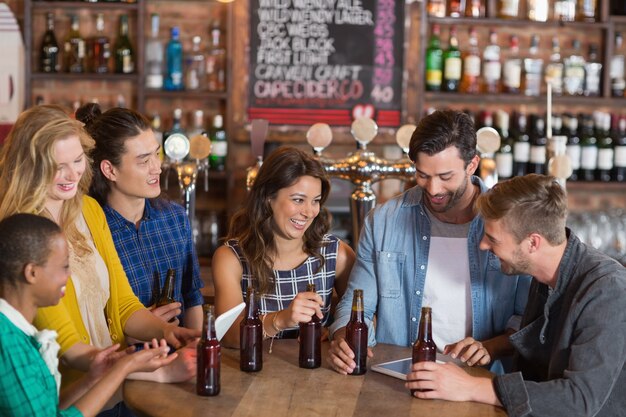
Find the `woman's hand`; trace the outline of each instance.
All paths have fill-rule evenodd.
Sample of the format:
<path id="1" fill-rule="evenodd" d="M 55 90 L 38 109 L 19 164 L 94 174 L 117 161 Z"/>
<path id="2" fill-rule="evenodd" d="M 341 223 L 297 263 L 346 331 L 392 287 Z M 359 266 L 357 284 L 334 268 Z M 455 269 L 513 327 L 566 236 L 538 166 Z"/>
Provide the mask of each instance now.
<path id="1" fill-rule="evenodd" d="M 287 308 L 278 313 L 279 315 L 276 322 L 280 330 L 296 327 L 300 323 L 308 323 L 313 315 L 317 315 L 318 318 L 322 319 L 323 315 L 321 308 L 325 305 L 320 295 L 314 292 L 299 292 L 291 302 Z"/>

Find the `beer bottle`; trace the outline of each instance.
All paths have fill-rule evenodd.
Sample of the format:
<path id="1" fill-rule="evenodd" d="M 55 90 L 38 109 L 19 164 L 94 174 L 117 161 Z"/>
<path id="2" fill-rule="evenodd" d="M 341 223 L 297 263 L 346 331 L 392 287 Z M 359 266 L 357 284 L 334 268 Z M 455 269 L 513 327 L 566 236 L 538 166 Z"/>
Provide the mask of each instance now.
<path id="1" fill-rule="evenodd" d="M 158 307 L 172 303 L 176 302 L 173 296 L 174 289 L 175 271 L 173 268 L 168 269 L 165 281 L 159 297 L 156 303 L 156 307 Z"/>
<path id="2" fill-rule="evenodd" d="M 300 339 L 299 352 L 299 367 L 303 368 L 312 369 L 317 368 L 321 366 L 321 322 L 315 313 L 309 322 L 299 324 L 300 331 L 299 332 Z M 308 292 L 316 292 L 315 284 L 309 283 L 306 290 Z"/>
<path id="3" fill-rule="evenodd" d="M 351 317 L 346 327 L 346 341 L 353 352 L 356 365 L 351 375 L 363 375 L 366 371 L 368 332 L 368 328 L 364 318 L 363 293 L 363 289 L 355 289 L 353 295 L 353 299 Z"/>
<path id="4" fill-rule="evenodd" d="M 196 391 L 199 396 L 214 396 L 219 394 L 220 390 L 221 346 L 216 336 L 215 325 L 215 314 L 213 305 L 204 306 L 203 334 L 202 338 L 197 347 L 197 372 Z"/>
<path id="5" fill-rule="evenodd" d="M 425 362 L 425 361 L 434 362 L 436 358 L 437 347 L 432 337 L 431 307 L 422 307 L 420 320 L 418 337 L 417 338 L 413 345 L 412 356 L 412 363 Z M 419 390 L 411 390 L 412 393 Z"/>
<path id="6" fill-rule="evenodd" d="M 247 302 L 245 316 L 240 325 L 240 370 L 247 372 L 257 372 L 262 370 L 263 362 L 262 352 L 263 346 L 263 324 L 259 317 L 259 312 L 254 289 L 248 286 L 247 293 Z"/>

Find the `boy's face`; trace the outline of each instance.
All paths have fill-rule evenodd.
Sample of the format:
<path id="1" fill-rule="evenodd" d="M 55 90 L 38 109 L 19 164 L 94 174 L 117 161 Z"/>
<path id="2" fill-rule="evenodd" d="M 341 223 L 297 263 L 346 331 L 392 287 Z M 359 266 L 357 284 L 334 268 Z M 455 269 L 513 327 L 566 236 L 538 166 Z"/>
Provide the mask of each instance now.
<path id="1" fill-rule="evenodd" d="M 70 274 L 68 246 L 64 234 L 59 234 L 50 240 L 50 253 L 45 263 L 34 267 L 38 279 L 36 285 L 35 292 L 37 299 L 37 306 L 42 307 L 56 305 L 65 293 L 65 287 Z"/>

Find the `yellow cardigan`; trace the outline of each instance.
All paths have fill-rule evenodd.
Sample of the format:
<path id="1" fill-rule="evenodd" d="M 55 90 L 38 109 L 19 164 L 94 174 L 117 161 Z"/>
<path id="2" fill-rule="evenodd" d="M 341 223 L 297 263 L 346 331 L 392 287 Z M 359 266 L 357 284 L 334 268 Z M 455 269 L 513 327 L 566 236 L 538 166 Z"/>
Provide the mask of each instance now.
<path id="1" fill-rule="evenodd" d="M 95 246 L 108 268 L 110 288 L 110 297 L 106 304 L 105 313 L 108 326 L 113 343 L 119 343 L 125 346 L 124 328 L 129 317 L 135 312 L 145 308 L 135 295 L 132 290 L 115 248 L 109 227 L 101 207 L 92 197 L 84 196 L 82 212 L 93 239 Z M 74 286 L 70 277 L 67 283 L 65 295 L 57 305 L 39 309 L 34 322 L 35 326 L 39 329 L 54 329 L 58 334 L 57 340 L 61 347 L 60 356 L 77 343 L 91 344 L 89 336 L 80 313 L 79 302 L 89 302 L 89 300 L 77 299 Z M 60 365 L 63 385 L 69 384 L 81 376 L 82 372 Z"/>

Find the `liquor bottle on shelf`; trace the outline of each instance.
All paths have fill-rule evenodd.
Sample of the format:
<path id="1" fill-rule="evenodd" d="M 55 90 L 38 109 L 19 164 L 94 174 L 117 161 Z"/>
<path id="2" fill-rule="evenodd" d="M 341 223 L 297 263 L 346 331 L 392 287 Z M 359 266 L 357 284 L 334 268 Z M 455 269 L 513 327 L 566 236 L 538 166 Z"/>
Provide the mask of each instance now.
<path id="1" fill-rule="evenodd" d="M 457 27 L 453 26 L 450 29 L 450 34 L 449 47 L 443 52 L 443 66 L 444 70 L 443 77 L 443 90 L 447 92 L 458 92 L 462 71 L 462 64 L 461 53 L 458 47 L 458 42 L 456 28 Z"/>
<path id="2" fill-rule="evenodd" d="M 498 7 L 497 14 L 499 18 L 506 19 L 519 19 L 520 0 L 498 0 Z"/>
<path id="3" fill-rule="evenodd" d="M 497 171 L 499 180 L 503 180 L 511 178 L 513 175 L 513 140 L 509 133 L 509 114 L 502 110 L 497 110 L 495 114 L 495 127 L 501 137 L 501 145 L 495 156 Z"/>
<path id="4" fill-rule="evenodd" d="M 412 363 L 424 362 L 426 361 L 431 362 L 435 362 L 436 360 L 437 347 L 433 339 L 432 328 L 432 312 L 431 307 L 422 307 L 419 327 L 418 336 L 413 345 L 412 350 Z M 412 393 L 419 390 L 411 390 Z"/>
<path id="5" fill-rule="evenodd" d="M 172 128 L 163 135 L 163 140 L 165 141 L 171 134 L 176 133 L 180 133 L 185 134 L 185 132 L 183 128 L 182 127 L 182 109 L 180 108 L 175 108 L 173 112 L 173 119 Z"/>
<path id="6" fill-rule="evenodd" d="M 225 168 L 228 150 L 228 144 L 226 134 L 223 123 L 223 116 L 219 114 L 214 116 L 210 137 L 211 141 L 211 152 L 209 158 L 209 166 L 211 170 L 218 171 L 224 171 Z"/>
<path id="7" fill-rule="evenodd" d="M 171 91 L 179 91 L 184 89 L 183 78 L 183 52 L 182 45 L 179 39 L 179 27 L 175 26 L 171 28 L 171 38 L 166 47 L 166 72 L 163 86 L 164 90 Z"/>
<path id="8" fill-rule="evenodd" d="M 204 114 L 203 110 L 199 109 L 194 111 L 193 115 L 193 119 L 192 128 L 188 132 L 187 137 L 191 138 L 197 135 L 207 134 L 204 126 Z"/>
<path id="9" fill-rule="evenodd" d="M 578 173 L 580 169 L 581 151 L 580 139 L 578 133 L 578 118 L 574 115 L 567 113 L 563 115 L 563 122 L 567 136 L 566 153 L 570 158 L 572 170 L 572 175 L 567 179 L 570 181 L 578 181 Z"/>
<path id="10" fill-rule="evenodd" d="M 257 372 L 262 370 L 263 364 L 263 324 L 259 316 L 259 311 L 255 288 L 247 287 L 246 308 L 243 319 L 240 323 L 240 369 L 245 372 Z"/>
<path id="11" fill-rule="evenodd" d="M 426 56 L 425 58 L 426 62 L 425 87 L 427 91 L 440 91 L 442 83 L 442 71 L 443 63 L 442 58 L 443 52 L 441 48 L 440 37 L 440 26 L 436 24 L 432 26 L 432 32 L 426 52 Z"/>
<path id="12" fill-rule="evenodd" d="M 192 39 L 192 51 L 185 57 L 185 86 L 187 90 L 197 90 L 204 89 L 205 80 L 205 73 L 206 67 L 204 54 L 200 51 L 201 37 L 195 35 Z"/>
<path id="13" fill-rule="evenodd" d="M 447 0 L 447 5 L 446 7 L 448 16 L 453 17 L 462 17 L 465 13 L 465 0 Z"/>
<path id="14" fill-rule="evenodd" d="M 120 17 L 119 34 L 114 48 L 115 62 L 115 72 L 122 74 L 130 74 L 134 72 L 135 68 L 135 58 L 133 48 L 128 35 L 129 31 L 128 15 L 122 14 Z"/>
<path id="15" fill-rule="evenodd" d="M 615 32 L 614 54 L 611 58 L 610 70 L 611 90 L 613 97 L 623 97 L 626 86 L 625 73 L 625 59 L 624 54 L 620 52 L 623 44 L 623 38 L 621 32 Z"/>
<path id="16" fill-rule="evenodd" d="M 221 346 L 216 336 L 215 323 L 216 318 L 213 304 L 204 309 L 205 313 L 204 317 L 202 338 L 197 347 L 197 370 L 196 393 L 201 396 L 214 396 L 219 394 L 221 386 L 220 380 L 221 360 Z"/>
<path id="17" fill-rule="evenodd" d="M 576 20 L 583 22 L 595 22 L 597 14 L 597 0 L 578 0 L 577 9 Z"/>
<path id="18" fill-rule="evenodd" d="M 432 17 L 437 17 L 442 18 L 446 16 L 446 0 L 428 0 L 427 5 L 427 14 Z"/>
<path id="19" fill-rule="evenodd" d="M 530 149 L 530 155 L 528 169 L 528 173 L 542 174 L 546 174 L 546 149 L 547 141 L 545 133 L 545 123 L 543 118 L 534 114 L 531 118 Z"/>
<path id="20" fill-rule="evenodd" d="M 552 114 L 552 125 L 551 129 L 552 133 L 552 137 L 557 136 L 559 136 L 563 135 L 563 120 L 561 115 L 559 114 Z"/>
<path id="21" fill-rule="evenodd" d="M 611 115 L 608 113 L 600 113 L 598 120 L 600 124 L 599 134 L 597 135 L 598 143 L 598 156 L 596 176 L 597 181 L 608 182 L 612 180 L 612 176 L 614 165 L 614 157 L 613 138 L 610 133 L 611 121 Z"/>
<path id="22" fill-rule="evenodd" d="M 467 17 L 478 18 L 485 17 L 485 4 L 484 0 L 466 0 L 465 16 Z"/>
<path id="23" fill-rule="evenodd" d="M 160 147 L 159 152 L 159 157 L 162 163 L 164 161 L 165 157 L 163 145 L 163 138 L 162 123 L 160 115 L 158 113 L 154 113 L 151 120 L 151 127 L 154 134 L 155 138 L 158 143 Z"/>
<path id="24" fill-rule="evenodd" d="M 211 40 L 206 59 L 206 80 L 208 91 L 217 92 L 225 91 L 226 87 L 226 50 L 223 43 L 222 29 L 221 29 L 219 21 L 214 21 L 211 28 L 210 34 Z"/>
<path id="25" fill-rule="evenodd" d="M 548 0 L 527 0 L 527 16 L 529 20 L 533 21 L 542 22 L 546 22 L 548 19 L 549 4 Z"/>
<path id="26" fill-rule="evenodd" d="M 581 161 L 579 173 L 579 180 L 584 181 L 595 181 L 595 172 L 597 168 L 597 158 L 598 154 L 597 139 L 594 133 L 594 121 L 591 115 L 583 115 L 582 118 L 581 141 Z"/>
<path id="27" fill-rule="evenodd" d="M 554 3 L 554 20 L 566 22 L 574 21 L 576 17 L 576 0 L 556 0 Z"/>
<path id="28" fill-rule="evenodd" d="M 613 180 L 619 182 L 626 182 L 626 116 L 620 116 L 618 123 L 618 127 L 614 139 L 614 167 Z"/>
<path id="29" fill-rule="evenodd" d="M 71 15 L 70 19 L 71 21 L 71 27 L 64 44 L 65 60 L 65 71 L 72 73 L 83 73 L 85 70 L 84 59 L 85 61 L 85 42 L 79 31 L 79 19 L 78 15 Z"/>
<path id="30" fill-rule="evenodd" d="M 353 371 L 350 375 L 362 375 L 366 373 L 368 336 L 368 327 L 364 320 L 363 289 L 355 289 L 353 293 L 353 300 L 350 320 L 346 326 L 346 341 L 353 353 L 356 365 Z"/>
<path id="31" fill-rule="evenodd" d="M 515 132 L 514 137 L 515 141 L 513 147 L 513 159 L 514 157 L 513 172 L 513 176 L 522 176 L 527 174 L 529 160 L 530 158 L 530 146 L 529 137 L 526 131 L 527 129 L 527 116 L 523 113 L 517 113 L 515 117 Z"/>
<path id="32" fill-rule="evenodd" d="M 152 13 L 151 18 L 151 32 L 149 40 L 146 42 L 145 53 L 146 70 L 145 87 L 152 89 L 161 89 L 163 86 L 163 66 L 164 50 L 163 45 L 159 38 L 159 22 L 160 18 L 157 13 Z"/>
<path id="33" fill-rule="evenodd" d="M 88 40 L 88 48 L 89 66 L 91 71 L 97 73 L 106 73 L 110 72 L 109 63 L 111 55 L 110 41 L 104 32 L 104 13 L 98 13 L 96 19 L 96 35 Z"/>
<path id="34" fill-rule="evenodd" d="M 300 338 L 299 349 L 299 368 L 312 369 L 319 368 L 321 365 L 321 333 L 322 327 L 320 318 L 315 313 L 309 322 L 305 323 L 299 323 L 299 334 Z M 316 289 L 315 284 L 311 283 L 307 285 L 306 291 L 315 293 Z"/>
<path id="35" fill-rule="evenodd" d="M 543 82 L 543 59 L 538 57 L 539 37 L 538 35 L 531 35 L 531 42 L 529 50 L 529 56 L 523 60 L 524 68 L 524 80 L 523 84 L 524 88 L 524 95 L 529 96 L 539 96 L 541 93 L 541 89 Z"/>
<path id="36" fill-rule="evenodd" d="M 469 31 L 469 46 L 463 55 L 463 73 L 460 85 L 460 92 L 468 94 L 475 94 L 480 92 L 480 78 L 481 62 L 480 51 L 478 47 L 478 43 L 477 34 L 475 28 L 471 27 Z"/>
<path id="37" fill-rule="evenodd" d="M 483 54 L 483 91 L 490 93 L 498 93 L 500 89 L 501 73 L 501 66 L 500 48 L 498 44 L 496 31 L 490 29 L 489 38 L 489 43 L 485 48 Z"/>
<path id="38" fill-rule="evenodd" d="M 519 55 L 519 39 L 517 35 L 512 35 L 510 38 L 510 48 L 508 56 L 503 65 L 503 91 L 507 93 L 516 94 L 520 93 L 521 89 L 522 65 L 522 60 Z"/>
<path id="39" fill-rule="evenodd" d="M 587 96 L 599 96 L 601 92 L 601 82 L 602 63 L 599 62 L 597 45 L 590 43 L 589 48 L 588 60 L 585 64 L 585 72 L 584 95 Z"/>
<path id="40" fill-rule="evenodd" d="M 580 42 L 578 39 L 574 39 L 572 45 L 574 52 L 568 57 L 564 59 L 564 90 L 567 95 L 582 95 L 584 91 L 585 71 L 585 60 L 580 53 Z"/>
<path id="41" fill-rule="evenodd" d="M 552 94 L 557 95 L 562 95 L 563 91 L 563 63 L 561 58 L 559 40 L 557 36 L 552 37 L 552 50 L 549 62 L 546 66 L 545 72 L 547 80 L 552 86 Z"/>
<path id="42" fill-rule="evenodd" d="M 59 46 L 54 31 L 54 22 L 55 18 L 54 13 L 49 12 L 46 17 L 47 27 L 43 37 L 40 49 L 40 71 L 46 73 L 55 73 L 60 71 L 59 54 Z"/>

